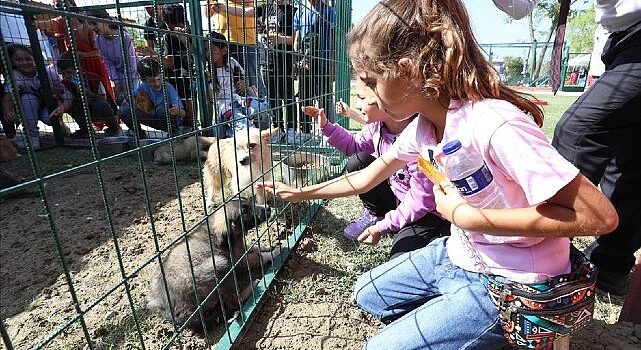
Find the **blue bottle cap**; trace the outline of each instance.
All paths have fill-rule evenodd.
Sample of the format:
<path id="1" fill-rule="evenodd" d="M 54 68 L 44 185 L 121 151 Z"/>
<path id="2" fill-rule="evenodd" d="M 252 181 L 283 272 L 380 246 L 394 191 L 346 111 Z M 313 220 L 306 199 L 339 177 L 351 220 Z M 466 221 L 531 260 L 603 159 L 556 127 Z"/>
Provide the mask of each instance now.
<path id="1" fill-rule="evenodd" d="M 449 155 L 455 152 L 461 148 L 462 146 L 461 142 L 459 140 L 455 140 L 449 142 L 443 146 L 443 151 L 445 155 Z"/>

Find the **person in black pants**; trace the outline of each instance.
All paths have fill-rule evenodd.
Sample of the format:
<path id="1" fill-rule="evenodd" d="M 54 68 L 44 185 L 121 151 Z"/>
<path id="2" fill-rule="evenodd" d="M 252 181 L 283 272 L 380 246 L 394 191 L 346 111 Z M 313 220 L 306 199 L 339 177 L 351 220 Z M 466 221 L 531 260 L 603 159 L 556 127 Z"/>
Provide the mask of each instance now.
<path id="1" fill-rule="evenodd" d="M 265 49 L 264 55 L 259 56 L 265 58 L 261 63 L 262 76 L 266 79 L 266 86 L 271 108 L 275 108 L 274 126 L 283 134 L 279 137 L 285 137 L 288 130 L 294 130 L 297 113 L 294 97 L 294 57 L 293 48 L 294 36 L 293 21 L 296 8 L 285 1 L 278 1 L 274 3 L 268 3 L 255 8 L 255 14 L 262 26 L 262 31 L 259 44 Z M 284 104 L 285 113 L 282 112 Z"/>
<path id="2" fill-rule="evenodd" d="M 555 129 L 553 144 L 560 154 L 571 162 L 608 197 L 616 208 L 619 218 L 619 227 L 610 234 L 598 237 L 584 252 L 599 269 L 597 287 L 612 294 L 625 295 L 628 275 L 635 261 L 634 253 L 641 247 L 641 212 L 639 202 L 641 198 L 641 153 L 638 139 L 641 134 L 641 20 L 641 5 L 638 5 L 635 14 L 616 14 L 615 10 L 601 15 L 602 23 L 615 24 L 624 29 L 608 28 L 612 33 L 605 45 L 602 56 L 606 71 L 564 114 Z M 626 26 L 626 21 L 637 20 L 635 24 Z"/>
<path id="3" fill-rule="evenodd" d="M 334 35 L 336 20 L 336 14 L 334 8 L 321 0 L 309 0 L 300 6 L 294 18 L 295 40 L 294 50 L 298 53 L 297 71 L 299 82 L 299 97 L 302 106 L 314 105 L 318 101 L 318 106 L 325 109 L 331 121 L 333 109 L 331 103 L 333 96 L 332 85 L 333 81 L 332 68 L 334 64 Z M 301 117 L 301 132 L 308 133 L 312 130 L 312 122 L 307 118 Z"/>

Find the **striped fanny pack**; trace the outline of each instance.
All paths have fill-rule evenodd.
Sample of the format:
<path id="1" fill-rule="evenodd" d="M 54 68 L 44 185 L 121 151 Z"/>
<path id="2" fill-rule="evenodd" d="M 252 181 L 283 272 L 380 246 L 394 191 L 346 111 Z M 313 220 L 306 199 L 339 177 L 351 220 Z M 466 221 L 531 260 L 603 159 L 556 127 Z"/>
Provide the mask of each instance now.
<path id="1" fill-rule="evenodd" d="M 500 314 L 505 336 L 510 344 L 521 348 L 534 349 L 552 349 L 554 341 L 559 338 L 570 334 L 586 325 L 593 317 L 595 298 L 595 285 L 597 273 L 596 267 L 579 251 L 572 247 L 570 256 L 572 264 L 570 273 L 556 276 L 545 282 L 540 283 L 528 284 L 513 282 L 503 283 L 500 277 L 489 275 L 483 275 L 489 293 Z"/>

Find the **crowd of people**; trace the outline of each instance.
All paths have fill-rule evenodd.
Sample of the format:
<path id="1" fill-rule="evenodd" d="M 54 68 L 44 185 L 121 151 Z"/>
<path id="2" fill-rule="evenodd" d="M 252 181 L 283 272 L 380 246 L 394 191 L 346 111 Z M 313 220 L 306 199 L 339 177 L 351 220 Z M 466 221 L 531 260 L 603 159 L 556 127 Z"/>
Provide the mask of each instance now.
<path id="1" fill-rule="evenodd" d="M 148 16 L 143 33 L 146 45 L 136 48 L 130 31 L 105 10 L 79 11 L 72 0 L 57 1 L 56 7 L 70 10 L 73 15 L 34 21 L 48 77 L 40 78 L 36 63 L 41 52 L 33 52 L 23 16 L 2 12 L 3 42 L 7 46 L 13 74 L 11 79 L 3 72 L 3 115 L 0 119 L 7 138 L 14 138 L 16 127 L 22 122 L 34 148 L 39 148 L 38 122 L 60 125 L 65 135 L 74 138 L 87 138 L 91 131 L 103 131 L 106 137 L 122 134 L 121 122 L 140 137 L 146 137 L 149 128 L 174 134 L 194 129 L 197 62 L 195 40 L 204 41 L 208 114 L 218 137 L 232 137 L 236 129 L 251 126 L 266 128 L 272 125 L 279 130 L 273 142 L 302 143 L 311 140 L 312 119 L 298 112 L 295 89 L 297 79 L 300 104 L 315 102 L 328 108 L 332 101 L 333 34 L 336 16 L 333 7 L 320 0 L 307 1 L 294 5 L 289 1 L 272 1 L 255 6 L 254 1 L 210 1 L 203 11 L 207 18 L 203 26 L 204 37 L 192 36 L 186 8 L 180 3 L 145 7 Z M 23 121 L 17 118 L 18 112 L 11 102 L 11 90 L 17 91 L 22 104 Z M 63 115 L 68 115 L 79 127 L 72 133 L 66 124 Z M 42 85 L 43 81 L 49 81 L 50 95 Z M 53 98 L 55 109 L 46 103 Z"/>

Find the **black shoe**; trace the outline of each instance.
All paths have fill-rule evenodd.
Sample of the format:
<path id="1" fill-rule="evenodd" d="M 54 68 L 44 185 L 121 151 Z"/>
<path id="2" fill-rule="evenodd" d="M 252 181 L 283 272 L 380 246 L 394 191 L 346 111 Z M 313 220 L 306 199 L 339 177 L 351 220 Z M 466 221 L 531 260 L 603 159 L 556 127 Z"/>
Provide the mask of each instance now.
<path id="1" fill-rule="evenodd" d="M 88 132 L 89 131 L 80 129 L 70 134 L 69 137 L 73 139 L 86 138 L 88 138 Z"/>
<path id="2" fill-rule="evenodd" d="M 111 137 L 118 136 L 122 130 L 120 127 L 121 126 L 113 126 L 106 128 L 104 131 L 105 136 L 107 137 Z"/>

